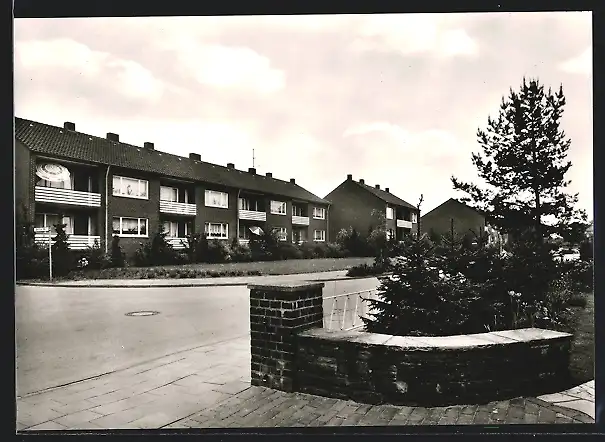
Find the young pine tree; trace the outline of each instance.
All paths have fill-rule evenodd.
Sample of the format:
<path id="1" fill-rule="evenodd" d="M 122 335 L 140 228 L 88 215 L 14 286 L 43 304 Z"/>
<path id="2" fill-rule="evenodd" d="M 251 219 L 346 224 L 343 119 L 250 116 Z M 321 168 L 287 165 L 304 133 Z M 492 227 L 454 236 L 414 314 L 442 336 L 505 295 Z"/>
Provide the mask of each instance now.
<path id="1" fill-rule="evenodd" d="M 477 309 L 477 304 L 480 300 L 480 286 L 453 275 L 447 275 L 440 267 L 443 261 L 435 253 L 434 247 L 425 235 L 419 238 L 415 237 L 406 238 L 402 256 L 395 258 L 391 269 L 393 274 L 380 278 L 379 299 L 369 301 L 370 317 L 362 318 L 367 331 L 392 335 L 429 336 L 449 335 L 482 331 L 483 318 L 478 319 L 472 315 Z"/>
<path id="2" fill-rule="evenodd" d="M 586 215 L 584 211 L 573 209 L 578 200 L 577 194 L 571 195 L 564 192 L 570 182 L 564 178 L 572 164 L 566 158 L 571 142 L 560 127 L 560 122 L 566 102 L 562 87 L 555 93 L 541 85 L 537 79 L 528 81 L 524 80 L 518 92 L 511 90 L 507 99 L 503 98 L 497 119 L 488 118 L 487 129 L 477 131 L 478 142 L 484 152 L 472 154 L 472 161 L 477 169 L 479 177 L 488 185 L 483 188 L 473 183 L 466 183 L 452 177 L 453 187 L 468 194 L 463 201 L 472 203 L 475 207 L 486 211 L 490 220 L 505 232 L 518 235 L 527 230 L 535 231 L 540 242 L 555 232 L 572 242 L 586 227 Z M 545 221 L 549 218 L 557 219 L 553 225 Z"/>
<path id="3" fill-rule="evenodd" d="M 65 276 L 74 268 L 73 257 L 70 252 L 69 248 L 68 239 L 69 235 L 65 231 L 66 224 L 55 224 L 56 234 L 52 239 L 54 242 L 52 246 L 53 275 L 58 276 Z"/>

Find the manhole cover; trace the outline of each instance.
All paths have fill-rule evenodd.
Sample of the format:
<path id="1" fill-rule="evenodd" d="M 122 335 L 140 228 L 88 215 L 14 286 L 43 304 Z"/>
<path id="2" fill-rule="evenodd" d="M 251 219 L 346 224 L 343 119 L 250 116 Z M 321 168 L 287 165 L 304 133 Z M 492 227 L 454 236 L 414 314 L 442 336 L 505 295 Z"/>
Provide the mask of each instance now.
<path id="1" fill-rule="evenodd" d="M 159 314 L 159 312 L 157 311 L 134 311 L 136 312 L 132 312 L 126 313 L 126 316 L 151 316 Z"/>

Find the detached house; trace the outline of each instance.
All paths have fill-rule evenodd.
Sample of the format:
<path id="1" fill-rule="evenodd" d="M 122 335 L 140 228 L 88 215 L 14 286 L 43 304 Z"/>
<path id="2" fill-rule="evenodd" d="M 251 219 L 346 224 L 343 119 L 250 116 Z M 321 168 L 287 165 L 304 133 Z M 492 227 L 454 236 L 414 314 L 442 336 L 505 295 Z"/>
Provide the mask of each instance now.
<path id="1" fill-rule="evenodd" d="M 421 217 L 421 231 L 430 235 L 440 235 L 449 234 L 453 226 L 456 233 L 471 238 L 481 235 L 488 235 L 488 243 L 495 243 L 501 240 L 506 241 L 506 238 L 501 236 L 497 230 L 488 224 L 485 214 L 455 199 L 451 198 Z"/>
<path id="2" fill-rule="evenodd" d="M 238 170 L 232 162 L 225 167 L 201 161 L 201 155 L 193 153 L 183 157 L 155 150 L 153 143 L 147 142 L 141 147 L 120 142 L 118 134 L 108 132 L 105 139 L 77 132 L 74 123 L 66 122 L 62 128 L 20 118 L 15 118 L 15 133 L 16 209 L 38 227 L 51 227 L 59 223 L 65 223 L 71 249 L 83 249 L 98 241 L 106 251 L 113 235 L 119 235 L 124 252 L 131 253 L 163 224 L 174 247 L 179 249 L 188 234 L 206 232 L 209 238 L 226 240 L 236 238 L 245 243 L 255 231 L 275 229 L 282 241 L 325 241 L 328 228 L 328 202 L 296 184 L 295 179 L 285 181 L 274 178 L 271 173 L 260 175 L 252 167 L 246 171 Z"/>
<path id="3" fill-rule="evenodd" d="M 364 179 L 355 182 L 349 174 L 346 179 L 324 198 L 330 202 L 330 237 L 335 238 L 340 229 L 352 227 L 362 234 L 366 234 L 370 228 L 375 227 L 376 219 L 372 216 L 373 211 L 384 214 L 386 219 L 386 228 L 390 236 L 400 240 L 406 235 L 416 232 L 419 212 L 417 208 L 391 193 L 389 188 L 381 189 L 380 185 L 370 186 L 365 183 Z"/>

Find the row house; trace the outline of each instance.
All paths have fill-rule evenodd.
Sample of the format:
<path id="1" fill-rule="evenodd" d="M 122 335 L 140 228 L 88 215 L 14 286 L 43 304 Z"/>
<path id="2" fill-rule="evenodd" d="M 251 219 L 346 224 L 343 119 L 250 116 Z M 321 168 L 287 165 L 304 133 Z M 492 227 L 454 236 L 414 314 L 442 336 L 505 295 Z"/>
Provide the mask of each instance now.
<path id="1" fill-rule="evenodd" d="M 381 189 L 381 185 L 370 186 L 365 183 L 364 179 L 354 180 L 350 173 L 345 180 L 324 198 L 330 202 L 330 234 L 333 239 L 341 229 L 355 228 L 358 232 L 365 234 L 376 225 L 377 219 L 375 214 L 379 213 L 383 214 L 386 224 L 386 230 L 390 238 L 402 240 L 404 236 L 416 232 L 418 222 L 419 212 L 417 208 L 391 193 L 389 188 Z"/>
<path id="2" fill-rule="evenodd" d="M 328 202 L 296 184 L 295 178 L 285 181 L 273 177 L 271 173 L 259 175 L 253 167 L 245 171 L 236 169 L 232 162 L 225 167 L 201 161 L 201 155 L 193 153 L 183 157 L 158 151 L 150 141 L 141 147 L 121 142 L 118 134 L 109 133 L 103 138 L 77 132 L 74 123 L 66 122 L 62 128 L 20 118 L 15 118 L 15 132 L 16 210 L 38 227 L 51 227 L 59 223 L 65 224 L 71 249 L 83 249 L 97 242 L 107 251 L 113 235 L 118 235 L 124 252 L 132 253 L 163 224 L 169 240 L 175 248 L 182 248 L 188 234 L 205 232 L 210 239 L 230 240 L 237 238 L 244 243 L 254 234 L 271 229 L 277 231 L 281 241 L 328 241 Z"/>
<path id="3" fill-rule="evenodd" d="M 440 236 L 450 234 L 453 228 L 455 233 L 468 238 L 473 241 L 476 236 L 486 236 L 489 244 L 506 243 L 508 239 L 507 235 L 500 234 L 498 230 L 489 223 L 484 213 L 464 203 L 452 198 L 450 198 L 421 217 L 421 232 L 432 236 L 436 235 Z"/>

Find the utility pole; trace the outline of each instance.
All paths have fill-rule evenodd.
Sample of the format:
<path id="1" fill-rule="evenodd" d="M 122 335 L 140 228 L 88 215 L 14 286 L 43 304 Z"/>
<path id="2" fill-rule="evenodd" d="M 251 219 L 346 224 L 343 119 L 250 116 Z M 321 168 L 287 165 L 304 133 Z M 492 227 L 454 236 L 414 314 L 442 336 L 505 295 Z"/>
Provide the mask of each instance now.
<path id="1" fill-rule="evenodd" d="M 419 201 L 417 205 L 417 211 L 418 209 L 417 218 L 417 237 L 420 238 L 421 234 L 421 228 L 420 211 L 420 207 L 423 201 L 423 194 L 421 194 Z"/>

